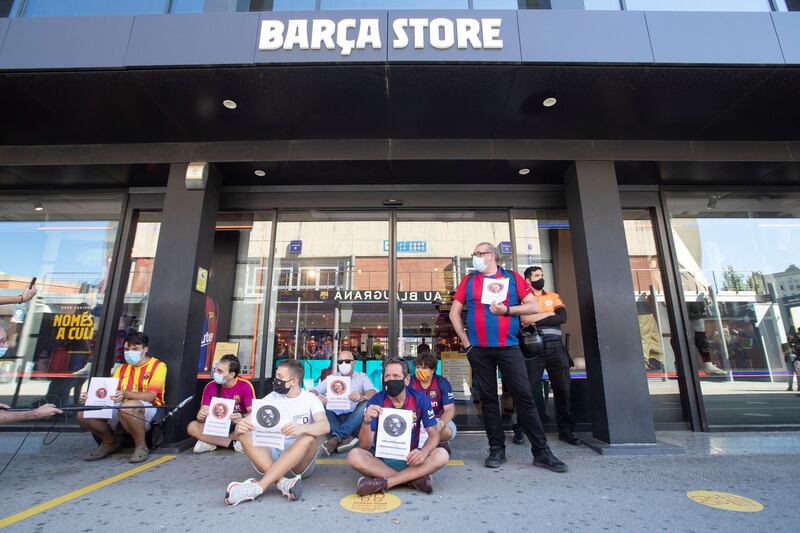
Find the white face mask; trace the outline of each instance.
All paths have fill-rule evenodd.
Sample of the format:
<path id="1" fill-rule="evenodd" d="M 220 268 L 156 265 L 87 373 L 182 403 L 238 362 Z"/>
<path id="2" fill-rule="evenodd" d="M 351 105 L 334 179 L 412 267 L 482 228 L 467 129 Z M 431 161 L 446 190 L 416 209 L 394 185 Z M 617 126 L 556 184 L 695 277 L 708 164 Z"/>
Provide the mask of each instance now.
<path id="1" fill-rule="evenodd" d="M 485 260 L 481 257 L 477 256 L 473 256 L 472 261 L 474 269 L 479 272 L 483 272 L 486 270 L 487 266 Z"/>
<path id="2" fill-rule="evenodd" d="M 346 375 L 350 373 L 352 369 L 352 364 L 348 363 L 342 363 L 337 365 L 340 373 L 344 375 Z"/>

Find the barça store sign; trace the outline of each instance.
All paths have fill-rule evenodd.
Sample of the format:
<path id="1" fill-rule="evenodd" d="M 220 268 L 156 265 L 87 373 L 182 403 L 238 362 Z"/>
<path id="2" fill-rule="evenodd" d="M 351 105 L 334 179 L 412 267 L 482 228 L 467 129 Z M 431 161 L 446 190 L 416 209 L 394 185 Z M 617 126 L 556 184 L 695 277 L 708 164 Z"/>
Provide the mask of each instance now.
<path id="1" fill-rule="evenodd" d="M 279 301 L 297 301 L 298 298 L 306 302 L 348 303 L 353 302 L 389 302 L 389 290 L 281 290 L 279 294 Z M 449 293 L 440 291 L 398 291 L 397 300 L 401 302 L 420 303 L 443 303 L 452 301 L 452 297 Z"/>

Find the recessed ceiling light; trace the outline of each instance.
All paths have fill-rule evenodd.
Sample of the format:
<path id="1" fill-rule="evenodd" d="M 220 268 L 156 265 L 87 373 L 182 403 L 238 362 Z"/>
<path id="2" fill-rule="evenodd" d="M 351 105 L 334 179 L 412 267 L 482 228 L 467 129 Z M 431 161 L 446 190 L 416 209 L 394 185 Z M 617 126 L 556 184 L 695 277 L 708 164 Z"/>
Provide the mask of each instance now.
<path id="1" fill-rule="evenodd" d="M 266 173 L 264 170 L 258 169 L 254 171 L 254 174 L 259 177 L 263 177 L 267 174 Z"/>
<path id="2" fill-rule="evenodd" d="M 44 208 L 40 201 L 37 201 L 33 203 L 34 208 L 34 212 L 35 211 L 39 212 L 44 210 Z"/>
<path id="3" fill-rule="evenodd" d="M 517 172 L 521 175 L 527 175 L 530 173 L 530 169 L 526 168 L 522 168 Z"/>
<path id="4" fill-rule="evenodd" d="M 554 97 L 547 97 L 541 104 L 545 107 L 552 107 L 556 105 L 557 101 L 558 100 Z"/>
<path id="5" fill-rule="evenodd" d="M 237 109 L 238 105 L 235 101 L 228 99 L 227 99 L 223 101 L 223 106 L 228 109 L 232 110 Z"/>

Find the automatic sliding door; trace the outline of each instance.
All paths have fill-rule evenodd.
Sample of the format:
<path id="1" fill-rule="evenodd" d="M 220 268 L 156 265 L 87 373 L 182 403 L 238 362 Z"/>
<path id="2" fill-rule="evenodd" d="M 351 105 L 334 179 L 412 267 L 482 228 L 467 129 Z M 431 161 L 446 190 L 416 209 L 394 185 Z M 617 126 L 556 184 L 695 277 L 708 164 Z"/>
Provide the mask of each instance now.
<path id="1" fill-rule="evenodd" d="M 365 371 L 376 385 L 380 387 L 381 361 L 389 346 L 388 316 L 389 266 L 389 213 L 384 212 L 305 211 L 301 212 L 282 212 L 278 219 L 270 317 L 269 359 L 272 367 L 288 357 L 303 360 L 306 368 L 305 388 L 316 385 L 325 372 L 332 368 L 331 361 L 340 350 L 351 350 L 357 359 L 356 370 Z"/>

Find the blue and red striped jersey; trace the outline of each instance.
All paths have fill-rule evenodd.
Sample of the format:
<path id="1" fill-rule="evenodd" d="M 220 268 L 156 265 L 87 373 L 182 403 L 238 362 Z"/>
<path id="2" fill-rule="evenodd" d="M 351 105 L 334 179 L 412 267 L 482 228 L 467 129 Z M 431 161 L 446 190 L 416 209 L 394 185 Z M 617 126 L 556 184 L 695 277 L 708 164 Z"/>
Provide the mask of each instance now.
<path id="1" fill-rule="evenodd" d="M 511 316 L 495 315 L 490 312 L 490 305 L 481 303 L 484 279 L 499 279 L 503 277 L 509 278 L 509 287 L 507 299 L 502 304 L 512 306 L 519 305 L 526 296 L 533 293 L 531 288 L 520 274 L 499 268 L 493 276 L 486 276 L 479 273 L 475 273 L 465 276 L 461 281 L 454 296 L 454 300 L 458 301 L 466 306 L 467 316 L 467 332 L 471 345 L 481 347 L 501 347 L 518 345 L 518 334 L 520 327 L 520 321 L 519 316 Z"/>
<path id="2" fill-rule="evenodd" d="M 403 406 L 398 409 L 412 410 L 413 423 L 411 446 L 410 451 L 419 447 L 419 440 L 420 422 L 425 429 L 436 425 L 436 419 L 434 415 L 434 411 L 428 398 L 419 392 L 414 390 L 410 387 L 406 387 L 406 397 Z M 371 405 L 376 405 L 387 408 L 396 408 L 387 392 L 384 390 L 374 395 L 367 404 L 367 409 Z M 371 428 L 377 440 L 378 418 L 374 418 L 371 423 Z M 373 440 L 373 449 L 377 443 Z"/>
<path id="3" fill-rule="evenodd" d="M 437 419 L 441 418 L 444 412 L 444 406 L 454 403 L 454 394 L 451 385 L 447 379 L 438 375 L 433 375 L 430 385 L 427 389 L 423 388 L 422 383 L 414 376 L 412 376 L 410 387 L 419 392 L 428 398 L 434 411 L 435 416 Z"/>

